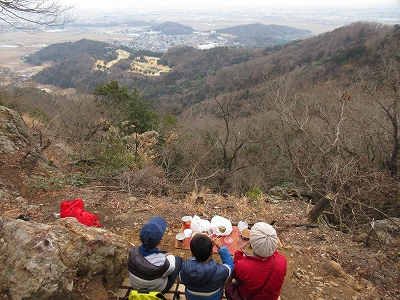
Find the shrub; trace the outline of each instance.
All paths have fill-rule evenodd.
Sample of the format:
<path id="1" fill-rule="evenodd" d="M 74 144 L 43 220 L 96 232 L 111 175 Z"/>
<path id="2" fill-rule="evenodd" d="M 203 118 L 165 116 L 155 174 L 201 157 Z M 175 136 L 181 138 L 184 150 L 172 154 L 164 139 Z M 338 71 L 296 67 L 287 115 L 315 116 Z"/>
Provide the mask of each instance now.
<path id="1" fill-rule="evenodd" d="M 258 188 L 255 187 L 251 190 L 246 192 L 246 194 L 247 198 L 248 198 L 254 201 L 254 202 L 258 202 L 263 196 L 263 192 Z"/>

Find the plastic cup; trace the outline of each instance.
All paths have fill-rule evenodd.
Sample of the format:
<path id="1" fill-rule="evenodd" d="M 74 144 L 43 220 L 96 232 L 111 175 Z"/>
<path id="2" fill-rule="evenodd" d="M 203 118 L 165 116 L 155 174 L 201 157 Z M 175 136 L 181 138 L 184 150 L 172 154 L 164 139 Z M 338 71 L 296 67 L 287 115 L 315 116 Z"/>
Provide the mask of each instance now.
<path id="1" fill-rule="evenodd" d="M 191 228 L 191 221 L 192 217 L 188 216 L 186 216 L 182 217 L 183 228 L 184 227 L 186 229 Z"/>
<path id="2" fill-rule="evenodd" d="M 183 247 L 184 245 L 185 235 L 184 233 L 180 233 L 176 235 L 176 239 L 178 243 L 179 248 L 180 247 Z"/>
<path id="3" fill-rule="evenodd" d="M 241 232 L 246 229 L 248 229 L 248 223 L 245 221 L 239 221 L 238 226 L 237 224 L 239 231 L 240 232 Z"/>

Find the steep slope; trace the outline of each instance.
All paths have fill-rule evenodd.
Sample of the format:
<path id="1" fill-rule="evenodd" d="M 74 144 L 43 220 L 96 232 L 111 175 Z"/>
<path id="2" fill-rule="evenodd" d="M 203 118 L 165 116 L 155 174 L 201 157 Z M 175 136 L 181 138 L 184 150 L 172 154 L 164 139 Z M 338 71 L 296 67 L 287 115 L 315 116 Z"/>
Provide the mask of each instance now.
<path id="1" fill-rule="evenodd" d="M 374 263 L 385 267 L 389 264 L 383 252 L 377 253 L 350 239 L 347 235 L 330 229 L 326 226 L 315 227 L 292 226 L 305 223 L 308 206 L 301 198 L 290 196 L 286 190 L 275 190 L 255 203 L 244 197 L 224 196 L 207 193 L 172 194 L 167 197 L 138 192 L 141 187 L 137 186 L 133 194 L 122 193 L 94 183 L 81 188 L 69 186 L 57 189 L 30 188 L 22 179 L 28 177 L 32 170 L 19 163 L 18 156 L 12 161 L 13 153 L 4 151 L 0 156 L 0 192 L 5 196 L 4 182 L 8 182 L 10 178 L 20 178 L 19 185 L 7 185 L 7 197 L 0 198 L 0 225 L 14 223 L 20 234 L 27 227 L 45 228 L 40 236 L 41 229 L 37 231 L 38 237 L 33 238 L 36 243 L 48 234 L 53 238 L 46 239 L 56 249 L 67 247 L 72 255 L 64 256 L 70 252 L 64 251 L 61 257 L 67 261 L 73 275 L 69 285 L 70 292 L 64 292 L 64 299 L 76 300 L 84 298 L 103 299 L 114 299 L 120 283 L 105 280 L 108 271 L 122 271 L 111 267 L 107 264 L 122 262 L 116 258 L 122 257 L 125 242 L 127 254 L 130 246 L 127 241 L 138 246 L 140 227 L 152 217 L 156 215 L 163 216 L 169 224 L 162 243 L 162 248 L 185 259 L 190 258 L 190 251 L 174 248 L 175 236 L 181 227 L 181 216 L 198 214 L 203 219 L 209 219 L 216 214 L 230 219 L 233 224 L 245 219 L 250 225 L 260 221 L 267 222 L 275 221 L 275 225 L 281 241 L 278 251 L 288 258 L 288 269 L 282 291 L 281 299 L 307 299 L 311 294 L 314 300 L 319 298 L 330 299 L 338 298 L 346 300 L 388 299 L 390 292 L 393 296 L 395 284 L 385 291 L 360 277 L 364 272 L 379 273 L 380 269 Z M 85 209 L 92 211 L 99 215 L 103 227 L 100 233 L 88 228 L 88 237 L 78 240 L 71 238 L 70 230 L 73 234 L 86 231 L 77 225 L 69 227 L 62 239 L 57 238 L 62 230 L 55 228 L 57 234 L 52 234 L 50 227 L 42 224 L 53 224 L 59 220 L 60 204 L 62 200 L 78 198 L 85 200 Z M 96 256 L 96 253 L 104 254 L 104 247 L 112 247 L 111 239 L 117 241 L 119 249 L 118 256 L 116 251 L 106 251 L 105 261 L 96 260 L 101 266 L 94 272 L 89 267 L 75 274 L 78 269 L 72 262 L 80 262 L 81 267 L 90 262 L 87 256 Z M 13 295 L 24 294 L 23 288 L 9 289 L 5 282 L 15 280 L 16 276 L 9 278 L 11 271 L 2 277 L 0 289 L 0 299 L 13 299 Z M 41 292 L 42 285 L 33 285 L 31 280 L 29 285 L 31 297 L 26 299 L 37 299 L 37 294 Z M 47 270 L 49 260 L 35 259 L 35 267 Z M 56 160 L 60 172 L 69 173 L 64 167 L 68 165 L 68 160 Z M 53 142 L 47 150 L 49 154 L 57 152 L 58 145 Z M 46 169 L 34 163 L 33 168 L 34 174 L 41 173 Z M 1 262 L 8 266 L 7 255 L 13 255 L 3 250 Z M 0 236 L 5 235 L 12 236 L 11 231 L 0 227 Z M 29 224 L 20 223 L 8 219 L 15 219 L 21 215 Z M 25 144 L 25 137 L 13 138 L 16 144 Z M 61 286 L 53 285 L 54 292 L 61 291 Z M 388 267 L 385 272 L 385 276 L 393 276 Z M 19 268 L 28 273 L 33 266 L 27 269 L 20 265 Z M 9 238 L 3 238 L 3 246 L 7 246 Z M 49 275 L 54 280 L 57 268 Z M 2 127 L 1 133 L 5 135 L 8 131 Z M 51 258 L 50 248 L 45 258 Z M 102 273 L 104 265 L 110 268 Z M 32 239 L 26 239 L 27 245 L 33 249 L 28 242 Z M 85 259 L 80 260 L 82 251 Z M 128 275 L 126 268 L 122 273 Z M 4 115 L 0 115 L 1 123 Z M 79 256 L 72 260 L 73 255 Z"/>

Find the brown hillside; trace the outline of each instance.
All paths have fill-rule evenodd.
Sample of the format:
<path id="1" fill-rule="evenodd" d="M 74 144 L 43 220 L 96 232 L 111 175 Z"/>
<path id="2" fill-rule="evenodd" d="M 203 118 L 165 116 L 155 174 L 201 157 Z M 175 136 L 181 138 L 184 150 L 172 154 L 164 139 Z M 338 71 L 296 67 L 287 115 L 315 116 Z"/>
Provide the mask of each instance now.
<path id="1" fill-rule="evenodd" d="M 170 191 L 170 196 L 161 196 L 154 193 L 155 189 L 148 190 L 148 185 L 139 186 L 130 194 L 120 192 L 113 187 L 94 182 L 82 188 L 67 186 L 57 189 L 40 190 L 30 188 L 28 184 L 37 175 L 44 175 L 45 166 L 40 162 L 29 169 L 20 166 L 22 159 L 26 156 L 27 148 L 23 147 L 13 153 L 2 153 L 0 157 L 0 177 L 2 197 L 0 203 L 0 216 L 15 218 L 22 215 L 31 221 L 47 223 L 56 220 L 61 200 L 79 198 L 84 199 L 86 209 L 99 215 L 104 228 L 126 237 L 134 244 L 138 244 L 138 230 L 151 216 L 160 215 L 168 220 L 168 228 L 162 244 L 167 250 L 186 258 L 191 254 L 187 251 L 174 249 L 175 236 L 181 225 L 180 216 L 196 214 L 208 220 L 214 215 L 220 215 L 230 219 L 234 224 L 241 220 L 245 220 L 250 224 L 260 221 L 270 222 L 274 221 L 282 244 L 278 250 L 288 258 L 288 270 L 280 299 L 395 299 L 398 291 L 394 261 L 398 260 L 398 242 L 387 245 L 379 250 L 375 247 L 366 247 L 351 236 L 334 230 L 322 224 L 315 228 L 297 225 L 307 223 L 307 215 L 312 206 L 292 191 L 284 189 L 274 189 L 255 202 L 246 197 L 220 196 L 203 191 L 198 193 L 177 194 Z M 98 278 L 76 278 L 73 292 L 63 299 L 116 299 L 112 291 L 104 289 Z M 64 167 L 70 162 L 53 140 L 51 146 L 44 150 L 47 157 L 52 157 L 51 165 L 56 166 L 60 172 L 68 172 Z M 146 183 L 151 180 L 156 182 L 160 179 L 148 173 Z M 9 299 L 5 290 L 0 299 Z"/>

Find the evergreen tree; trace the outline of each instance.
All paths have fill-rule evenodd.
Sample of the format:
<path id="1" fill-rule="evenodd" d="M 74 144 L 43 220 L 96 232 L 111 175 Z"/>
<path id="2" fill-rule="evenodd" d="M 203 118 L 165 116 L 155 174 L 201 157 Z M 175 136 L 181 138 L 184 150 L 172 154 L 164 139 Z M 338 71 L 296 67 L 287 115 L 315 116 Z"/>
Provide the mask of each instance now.
<path id="1" fill-rule="evenodd" d="M 98 104 L 103 110 L 103 114 L 107 116 L 111 124 L 126 128 L 126 134 L 130 134 L 134 132 L 141 133 L 151 130 L 158 119 L 158 115 L 151 107 L 149 103 L 143 101 L 139 91 L 136 87 L 130 92 L 127 87 L 121 87 L 117 81 L 113 80 L 111 82 L 103 86 L 98 86 L 94 91 L 94 95 Z M 123 124 L 129 126 L 122 126 Z"/>

